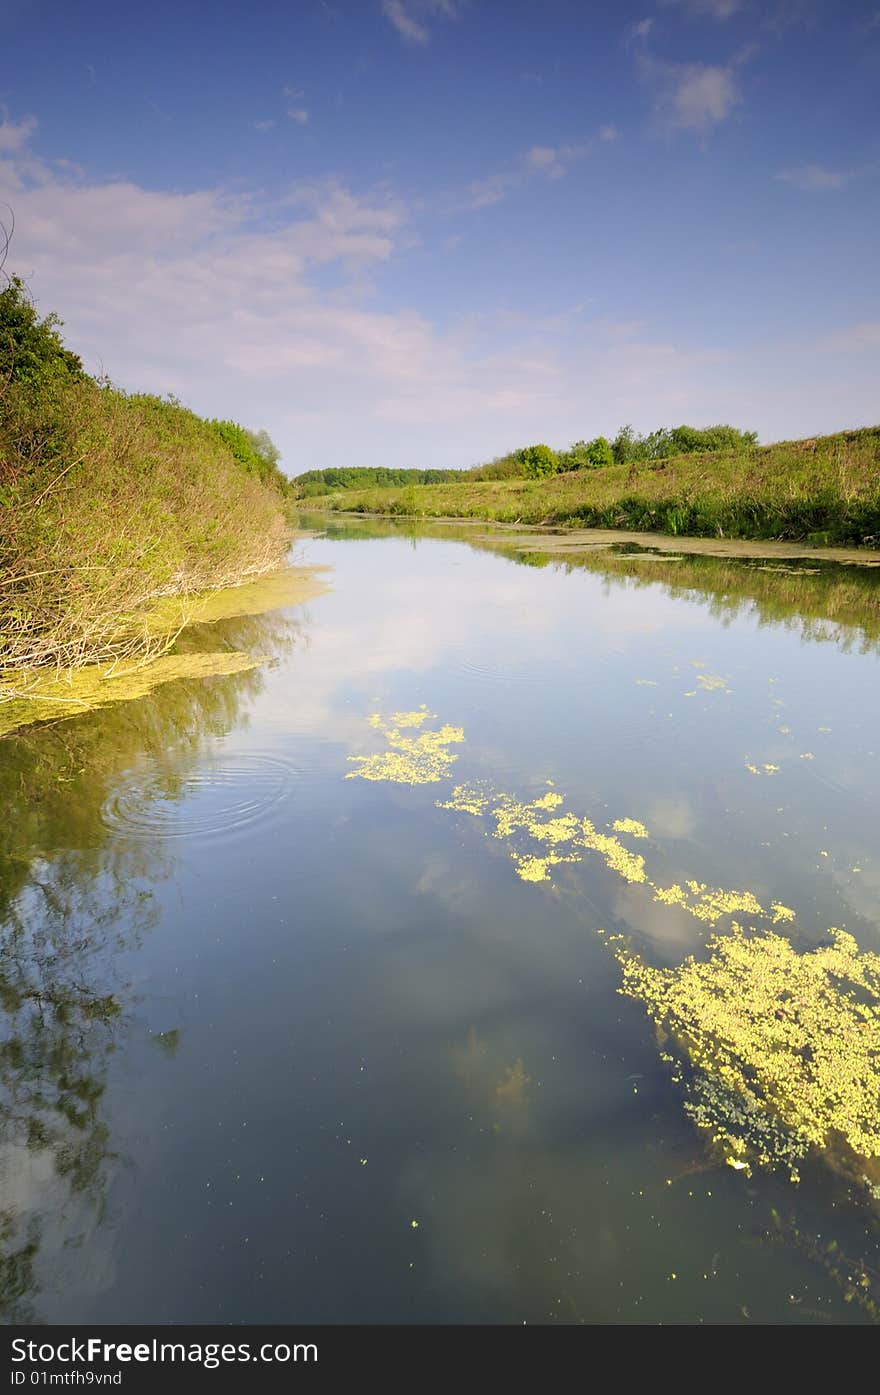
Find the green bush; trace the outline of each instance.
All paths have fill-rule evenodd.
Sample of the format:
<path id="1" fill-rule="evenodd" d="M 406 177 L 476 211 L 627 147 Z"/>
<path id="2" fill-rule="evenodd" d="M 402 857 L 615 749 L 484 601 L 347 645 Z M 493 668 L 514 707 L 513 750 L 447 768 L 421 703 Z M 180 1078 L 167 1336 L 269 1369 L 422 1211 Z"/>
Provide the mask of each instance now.
<path id="1" fill-rule="evenodd" d="M 711 451 L 749 449 L 757 445 L 757 433 L 746 431 L 727 425 L 718 425 L 703 429 L 683 425 L 673 428 L 661 427 L 646 435 L 638 435 L 630 424 L 620 428 L 611 446 L 613 460 L 618 464 L 669 458 L 680 455 Z"/>
<path id="2" fill-rule="evenodd" d="M 19 277 L 11 277 L 0 293 L 0 390 L 4 384 L 17 383 L 36 385 L 47 382 L 52 376 L 68 380 L 81 379 L 85 376 L 81 359 L 63 345 L 59 332 L 62 322 L 54 313 L 40 319 L 23 283 Z"/>
<path id="3" fill-rule="evenodd" d="M 234 423 L 205 422 L 172 399 L 118 391 L 85 375 L 80 359 L 63 345 L 55 315 L 39 318 L 20 279 L 11 278 L 0 295 L 0 645 L 0 671 L 7 684 L 13 675 L 50 663 L 65 667 L 154 652 L 157 641 L 148 631 L 142 613 L 159 599 L 232 584 L 282 563 L 290 536 L 279 497 L 288 484 L 277 466 L 278 453 L 265 433 L 251 433 Z"/>
<path id="4" fill-rule="evenodd" d="M 282 494 L 288 492 L 291 484 L 278 466 L 280 453 L 265 430 L 253 432 L 233 421 L 210 420 L 207 424 L 229 450 L 233 457 L 247 473 L 255 476 L 264 483 L 277 489 Z"/>
<path id="5" fill-rule="evenodd" d="M 542 478 L 556 473 L 558 466 L 557 454 L 546 444 L 541 443 L 524 448 L 517 452 L 524 476 L 528 478 Z"/>

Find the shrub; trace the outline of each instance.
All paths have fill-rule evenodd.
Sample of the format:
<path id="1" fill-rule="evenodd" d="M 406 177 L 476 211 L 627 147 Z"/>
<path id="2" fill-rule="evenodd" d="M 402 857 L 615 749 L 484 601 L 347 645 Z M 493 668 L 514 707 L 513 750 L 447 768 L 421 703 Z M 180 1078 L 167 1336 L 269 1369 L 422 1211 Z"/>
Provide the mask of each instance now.
<path id="1" fill-rule="evenodd" d="M 229 450 L 233 457 L 246 472 L 284 493 L 288 491 L 290 483 L 279 467 L 280 453 L 265 430 L 253 432 L 232 421 L 211 420 L 207 424 Z"/>
<path id="2" fill-rule="evenodd" d="M 48 663 L 69 666 L 151 651 L 157 644 L 135 617 L 157 599 L 227 585 L 281 563 L 287 547 L 287 532 L 278 493 L 244 470 L 211 426 L 180 405 L 147 395 L 129 396 L 84 378 L 60 383 L 56 376 L 39 392 L 32 383 L 10 382 L 0 402 L 0 563 L 5 582 L 0 597 L 0 666 L 8 683 L 12 674 Z"/>
<path id="3" fill-rule="evenodd" d="M 77 355 L 65 347 L 58 331 L 62 323 L 56 314 L 50 314 L 41 320 L 20 277 L 11 277 L 0 293 L 0 386 L 9 383 L 40 384 L 55 375 L 69 380 L 85 378 L 82 362 Z"/>
<path id="4" fill-rule="evenodd" d="M 558 466 L 557 454 L 546 444 L 541 443 L 524 448 L 517 453 L 522 469 L 522 473 L 529 478 L 541 478 L 556 473 Z"/>

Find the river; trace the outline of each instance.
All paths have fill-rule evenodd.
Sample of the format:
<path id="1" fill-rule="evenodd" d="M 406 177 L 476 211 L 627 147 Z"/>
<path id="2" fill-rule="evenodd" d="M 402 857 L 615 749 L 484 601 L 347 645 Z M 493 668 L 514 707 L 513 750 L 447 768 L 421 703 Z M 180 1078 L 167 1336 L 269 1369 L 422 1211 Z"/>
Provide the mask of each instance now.
<path id="1" fill-rule="evenodd" d="M 138 699 L 15 732 L 0 743 L 4 819 L 0 842 L 0 1168 L 3 1230 L 0 1302 L 5 1322 L 845 1323 L 875 1320 L 880 1299 L 880 1174 L 805 1141 L 794 1102 L 761 1161 L 732 1093 L 709 1107 L 696 1051 L 671 1046 L 638 972 L 623 996 L 625 965 L 678 974 L 691 956 L 712 963 L 714 937 L 751 935 L 800 960 L 852 935 L 859 961 L 880 951 L 880 568 L 767 556 L 696 556 L 635 546 L 577 548 L 535 535 L 336 519 L 296 543 L 296 561 L 326 568 L 327 591 L 302 604 L 198 627 L 191 643 L 261 656 L 259 668 L 166 683 Z M 809 988 L 768 1015 L 809 1029 Z M 806 1039 L 798 1059 L 815 1063 L 822 1044 Z"/>

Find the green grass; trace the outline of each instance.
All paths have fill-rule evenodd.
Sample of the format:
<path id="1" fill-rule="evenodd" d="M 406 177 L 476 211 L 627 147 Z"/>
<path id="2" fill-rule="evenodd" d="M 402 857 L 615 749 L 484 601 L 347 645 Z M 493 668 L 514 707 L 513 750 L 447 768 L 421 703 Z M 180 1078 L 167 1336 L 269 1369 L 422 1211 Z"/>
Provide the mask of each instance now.
<path id="1" fill-rule="evenodd" d="M 177 404 L 148 396 L 128 396 L 86 379 L 57 375 L 34 384 L 11 381 L 0 390 L 0 696 L 21 687 L 22 676 L 50 665 L 63 669 L 160 653 L 167 640 L 146 623 L 147 612 L 162 597 L 186 598 L 207 589 L 227 586 L 280 565 L 290 541 L 283 494 L 245 468 L 212 426 Z"/>
<path id="2" fill-rule="evenodd" d="M 669 534 L 763 540 L 779 539 L 824 544 L 880 545 L 880 427 L 870 427 L 819 438 L 565 473 L 540 480 L 515 479 L 362 490 L 350 489 L 309 499 L 309 508 L 401 516 L 480 518 L 499 522 L 622 529 Z"/>

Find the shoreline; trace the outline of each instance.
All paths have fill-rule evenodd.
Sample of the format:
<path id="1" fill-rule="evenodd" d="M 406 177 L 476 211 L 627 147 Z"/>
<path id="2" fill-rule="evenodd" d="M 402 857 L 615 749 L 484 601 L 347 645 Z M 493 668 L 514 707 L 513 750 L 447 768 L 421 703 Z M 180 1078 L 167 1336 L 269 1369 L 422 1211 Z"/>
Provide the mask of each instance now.
<path id="1" fill-rule="evenodd" d="M 168 615 L 163 624 L 163 612 L 169 604 L 181 604 L 182 597 L 168 598 L 142 617 L 145 632 L 160 646 L 156 653 L 141 658 L 61 668 L 51 665 L 14 675 L 12 679 L 0 682 L 0 740 L 27 726 L 79 716 L 105 706 L 142 697 L 158 685 L 175 679 L 221 676 L 253 669 L 265 662 L 265 655 L 230 649 L 179 652 L 176 641 L 198 627 L 207 627 L 228 619 L 258 615 L 305 603 L 333 589 L 323 577 L 332 570 L 326 566 L 292 566 L 271 570 L 231 586 L 209 590 L 187 600 L 191 608 L 182 623 Z"/>
<path id="2" fill-rule="evenodd" d="M 474 529 L 477 536 L 481 533 L 491 542 L 498 533 L 510 534 L 514 538 L 526 536 L 542 540 L 542 550 L 563 555 L 567 552 L 600 551 L 623 545 L 632 545 L 646 551 L 739 558 L 803 559 L 880 568 L 880 548 L 834 545 L 819 545 L 789 541 L 714 538 L 627 529 L 571 528 L 560 524 L 552 525 L 503 522 L 471 516 L 423 516 L 354 510 L 303 508 L 301 513 L 329 520 L 340 519 L 356 520 L 378 519 L 405 527 L 450 527 Z M 532 550 L 527 544 L 513 545 L 518 550 Z"/>

